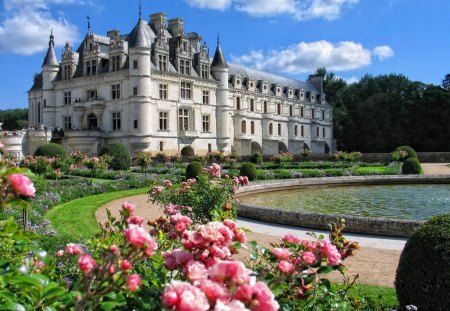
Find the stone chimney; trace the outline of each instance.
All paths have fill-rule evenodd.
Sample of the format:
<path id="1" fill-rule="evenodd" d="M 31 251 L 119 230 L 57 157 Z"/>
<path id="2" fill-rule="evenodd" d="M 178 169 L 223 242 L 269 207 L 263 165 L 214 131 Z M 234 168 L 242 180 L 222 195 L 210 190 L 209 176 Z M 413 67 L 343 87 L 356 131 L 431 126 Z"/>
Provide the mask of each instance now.
<path id="1" fill-rule="evenodd" d="M 178 37 L 183 35 L 184 33 L 184 20 L 181 18 L 177 18 L 169 20 L 169 24 L 168 29 L 170 33 L 171 33 L 173 37 Z"/>

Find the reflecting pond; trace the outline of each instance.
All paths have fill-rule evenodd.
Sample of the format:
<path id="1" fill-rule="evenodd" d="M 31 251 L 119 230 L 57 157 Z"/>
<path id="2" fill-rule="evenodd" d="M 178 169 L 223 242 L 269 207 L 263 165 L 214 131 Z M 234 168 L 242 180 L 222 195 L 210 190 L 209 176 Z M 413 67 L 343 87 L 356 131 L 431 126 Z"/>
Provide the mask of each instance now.
<path id="1" fill-rule="evenodd" d="M 331 214 L 339 214 L 369 217 L 380 217 L 402 219 L 411 219 L 422 220 L 427 219 L 434 215 L 450 213 L 450 185 L 434 184 L 424 185 L 387 185 L 365 186 L 341 186 L 309 188 L 304 188 L 295 190 L 277 191 L 262 193 L 246 196 L 241 199 L 242 203 L 251 205 L 309 212 Z"/>

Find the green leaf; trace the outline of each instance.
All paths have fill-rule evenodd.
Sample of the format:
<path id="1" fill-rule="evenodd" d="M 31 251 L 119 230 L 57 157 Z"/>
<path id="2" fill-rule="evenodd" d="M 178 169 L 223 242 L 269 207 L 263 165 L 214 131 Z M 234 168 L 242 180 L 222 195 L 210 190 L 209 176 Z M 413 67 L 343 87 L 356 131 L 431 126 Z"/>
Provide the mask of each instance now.
<path id="1" fill-rule="evenodd" d="M 26 311 L 25 307 L 22 305 L 18 303 L 9 302 L 5 304 L 1 306 L 0 305 L 0 310 L 5 311 Z"/>
<path id="2" fill-rule="evenodd" d="M 51 282 L 44 292 L 43 297 L 43 299 L 47 301 L 47 302 L 51 302 L 55 301 L 58 297 L 64 295 L 66 292 L 64 288 L 63 287 L 59 287 L 56 283 L 52 282 Z"/>
<path id="3" fill-rule="evenodd" d="M 256 252 L 250 252 L 249 257 L 251 258 L 249 259 L 255 260 L 259 258 L 259 254 Z"/>
<path id="4" fill-rule="evenodd" d="M 332 290 L 331 289 L 331 282 L 327 279 L 322 279 L 318 282 L 322 285 L 325 286 L 328 291 Z"/>
<path id="5" fill-rule="evenodd" d="M 336 270 L 337 269 L 336 267 L 338 266 L 323 266 L 321 267 L 317 270 L 318 275 L 319 274 L 326 274 Z"/>
<path id="6" fill-rule="evenodd" d="M 305 278 L 305 285 L 307 285 L 313 282 L 317 275 L 318 274 L 314 273 Z"/>
<path id="7" fill-rule="evenodd" d="M 257 252 L 258 250 L 258 245 L 256 241 L 252 241 L 248 242 L 248 243 L 251 247 L 254 252 Z"/>
<path id="8" fill-rule="evenodd" d="M 237 242 L 234 244 L 233 245 L 233 249 L 238 250 L 236 249 L 240 249 L 242 247 L 241 243 Z"/>
<path id="9" fill-rule="evenodd" d="M 21 199 L 15 198 L 17 199 L 13 199 L 7 202 L 6 205 L 8 207 L 20 207 L 24 209 L 28 208 L 28 203 L 25 201 Z"/>

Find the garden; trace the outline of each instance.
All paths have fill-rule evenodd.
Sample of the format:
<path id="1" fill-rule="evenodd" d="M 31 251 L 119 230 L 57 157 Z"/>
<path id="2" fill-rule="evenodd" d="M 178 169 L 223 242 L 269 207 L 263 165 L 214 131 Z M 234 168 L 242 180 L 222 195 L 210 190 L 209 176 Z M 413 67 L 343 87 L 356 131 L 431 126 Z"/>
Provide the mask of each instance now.
<path id="1" fill-rule="evenodd" d="M 2 159 L 1 179 L 2 187 L 0 217 L 0 310 L 393 310 L 444 310 L 448 305 L 449 273 L 450 219 L 448 215 L 435 217 L 418 230 L 406 245 L 397 271 L 396 290 L 355 284 L 357 277 L 346 275 L 345 259 L 358 255 L 358 243 L 344 238 L 345 220 L 336 218 L 327 236 L 311 234 L 310 239 L 302 240 L 289 234 L 267 247 L 247 239 L 248 231 L 235 223 L 239 205 L 234 196 L 236 191 L 254 181 L 281 178 L 298 178 L 371 174 L 421 173 L 420 165 L 410 150 L 395 149 L 392 162 L 388 164 L 360 163 L 360 153 L 335 153 L 329 161 L 317 162 L 309 161 L 307 153 L 298 159 L 287 153 L 264 159 L 256 153 L 244 163 L 236 156 L 225 157 L 215 153 L 193 159 L 188 163 L 176 156 L 138 154 L 133 166 L 124 146 L 106 146 L 97 157 L 87 157 L 77 150 L 69 154 L 61 146 L 45 145 L 19 164 L 5 154 Z M 145 219 L 135 213 L 136 205 L 123 202 L 118 218 L 109 213 L 107 222 L 97 224 L 94 212 L 108 201 L 148 193 L 149 201 L 160 205 L 165 215 L 157 219 Z M 327 275 L 333 271 L 342 275 L 342 282 L 330 281 Z"/>

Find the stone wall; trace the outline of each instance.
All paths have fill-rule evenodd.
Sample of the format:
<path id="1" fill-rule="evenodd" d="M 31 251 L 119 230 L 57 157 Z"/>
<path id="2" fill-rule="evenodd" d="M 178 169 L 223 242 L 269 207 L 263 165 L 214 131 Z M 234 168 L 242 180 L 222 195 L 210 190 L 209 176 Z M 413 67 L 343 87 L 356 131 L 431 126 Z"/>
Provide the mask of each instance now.
<path id="1" fill-rule="evenodd" d="M 308 213 L 272 208 L 265 208 L 251 205 L 241 204 L 238 212 L 239 216 L 251 218 L 275 223 L 309 228 L 322 229 L 329 229 L 328 224 L 336 221 L 336 217 L 341 217 L 345 219 L 346 223 L 346 227 L 345 231 L 380 235 L 406 237 L 411 236 L 414 232 L 425 221 L 407 220 L 401 220 L 382 218 L 359 217 L 344 215 L 333 215 L 314 213 Z M 246 187 L 240 189 L 237 194 L 237 198 L 241 198 L 258 193 L 299 188 L 304 187 L 355 185 L 403 184 L 420 184 L 433 183 L 450 184 L 450 176 L 428 176 L 411 175 L 407 176 L 368 176 L 336 177 L 301 179 L 267 182 Z"/>

